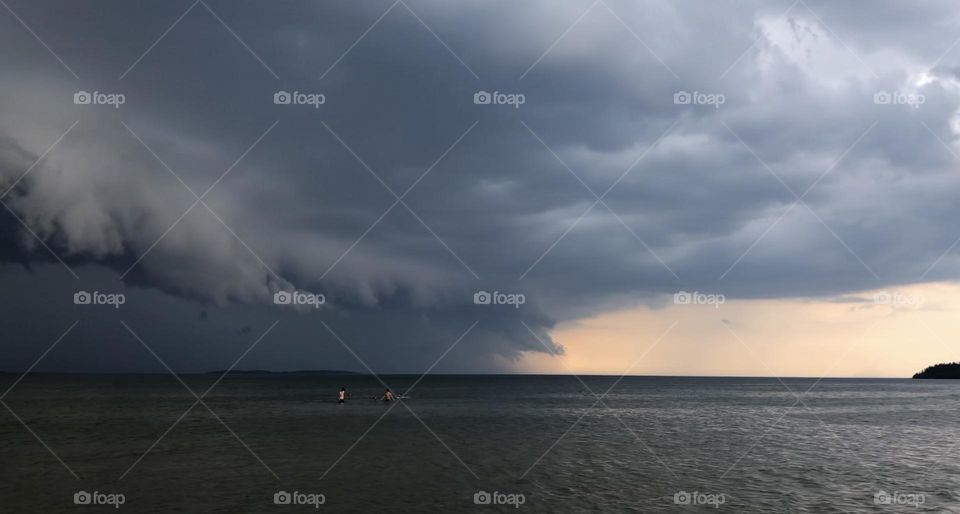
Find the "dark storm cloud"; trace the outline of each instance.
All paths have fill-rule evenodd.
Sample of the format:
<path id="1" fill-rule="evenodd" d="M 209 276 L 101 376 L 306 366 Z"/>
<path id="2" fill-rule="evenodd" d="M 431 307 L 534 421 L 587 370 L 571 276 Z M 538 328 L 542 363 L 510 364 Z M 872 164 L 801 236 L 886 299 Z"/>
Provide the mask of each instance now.
<path id="1" fill-rule="evenodd" d="M 137 60 L 191 4 L 125 5 L 72 3 L 49 10 L 38 4 L 11 5 L 81 79 L 62 67 L 14 18 L 4 18 L 2 61 L 21 72 L 0 78 L 2 184 L 6 190 L 76 119 L 81 123 L 3 199 L 84 281 L 96 262 L 122 275 L 142 255 L 125 279 L 152 306 L 152 288 L 195 302 L 215 302 L 235 320 L 228 333 L 278 315 L 271 301 L 274 291 L 292 288 L 326 294 L 324 309 L 290 318 L 285 339 L 329 338 L 319 318 L 357 344 L 377 369 L 423 370 L 476 319 L 479 325 L 445 361 L 446 369 L 490 369 L 523 351 L 544 349 L 519 320 L 549 343 L 546 331 L 557 322 L 643 301 L 653 306 L 677 289 L 721 291 L 729 297 L 828 296 L 919 280 L 955 279 L 960 262 L 945 253 L 960 233 L 953 229 L 960 181 L 955 144 L 960 50 L 951 51 L 956 24 L 930 22 L 956 10 L 947 1 L 909 9 L 888 1 L 863 7 L 816 2 L 776 5 L 764 3 L 637 3 L 473 2 L 453 4 L 417 1 L 408 3 L 438 38 L 399 3 L 356 46 L 350 47 L 392 3 L 263 4 L 211 2 L 210 6 L 244 42 L 240 42 L 200 3 L 151 50 Z M 2 253 L 8 261 L 54 260 L 12 216 L 3 216 Z M 72 105 L 72 94 L 80 89 L 124 93 L 127 102 L 119 108 Z M 473 305 L 473 293 L 480 290 L 525 293 L 527 301 L 520 309 Z M 476 90 L 523 93 L 521 108 L 472 104 Z M 320 109 L 272 103 L 280 89 L 326 95 Z M 673 95 L 681 90 L 724 94 L 724 105 L 675 105 Z M 875 104 L 875 93 L 923 94 L 921 106 Z M 156 246 L 152 246 L 195 200 L 179 179 L 200 195 L 228 170 L 206 198 L 189 213 Z M 168 337 L 196 340 L 187 328 Z M 591 11 L 553 47 L 587 8 Z M 297 362 L 260 360 L 297 368 Z"/>

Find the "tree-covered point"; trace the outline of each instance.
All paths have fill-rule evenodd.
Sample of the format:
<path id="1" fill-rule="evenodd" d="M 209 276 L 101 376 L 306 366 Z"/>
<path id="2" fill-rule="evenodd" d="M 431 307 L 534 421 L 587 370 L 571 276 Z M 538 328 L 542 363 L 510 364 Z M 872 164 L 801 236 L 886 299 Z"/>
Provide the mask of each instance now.
<path id="1" fill-rule="evenodd" d="M 952 363 L 942 363 L 927 367 L 920 372 L 913 375 L 913 379 L 960 379 L 960 363 L 956 362 Z"/>

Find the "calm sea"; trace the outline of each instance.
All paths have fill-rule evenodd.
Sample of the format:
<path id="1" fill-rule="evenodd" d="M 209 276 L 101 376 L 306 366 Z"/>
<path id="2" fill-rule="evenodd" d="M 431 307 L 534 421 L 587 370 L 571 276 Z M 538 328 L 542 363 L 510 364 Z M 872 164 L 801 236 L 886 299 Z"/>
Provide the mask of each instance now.
<path id="1" fill-rule="evenodd" d="M 703 378 L 627 377 L 605 395 L 616 377 L 581 377 L 543 376 L 429 376 L 413 388 L 404 402 L 389 404 L 376 400 L 384 387 L 371 376 L 228 376 L 188 413 L 196 398 L 170 375 L 29 375 L 2 400 L 10 409 L 0 409 L 0 512 L 80 512 L 88 509 L 74 506 L 75 494 L 85 490 L 101 512 L 123 499 L 118 511 L 141 512 L 665 512 L 669 511 L 800 512 L 959 511 L 960 495 L 960 381 L 801 379 Z M 186 375 L 183 380 L 199 395 L 214 383 L 216 375 Z M 397 392 L 413 385 L 416 376 L 381 376 Z M 348 402 L 339 406 L 334 399 L 341 385 L 349 390 Z M 0 375 L 3 391 L 17 378 L 13 375 Z"/>

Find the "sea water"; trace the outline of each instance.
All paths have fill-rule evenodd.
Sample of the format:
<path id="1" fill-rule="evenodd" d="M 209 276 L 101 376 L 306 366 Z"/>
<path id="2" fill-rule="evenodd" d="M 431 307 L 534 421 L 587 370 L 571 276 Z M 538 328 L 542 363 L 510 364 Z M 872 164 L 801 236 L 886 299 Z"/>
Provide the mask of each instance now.
<path id="1" fill-rule="evenodd" d="M 517 376 L 401 376 L 229 375 L 198 400 L 217 381 L 217 375 L 183 375 L 186 387 L 171 375 L 30 375 L 11 389 L 0 412 L 0 512 L 81 512 L 74 502 L 100 501 L 102 509 L 132 512 L 587 512 L 668 512 L 672 511 L 801 512 L 960 511 L 960 381 L 728 378 Z M 409 397 L 400 403 L 380 401 L 385 385 Z M 335 403 L 339 387 L 349 390 L 346 403 Z M 110 494 L 123 496 L 122 505 L 104 503 Z M 0 375 L 4 391 L 18 376 Z"/>

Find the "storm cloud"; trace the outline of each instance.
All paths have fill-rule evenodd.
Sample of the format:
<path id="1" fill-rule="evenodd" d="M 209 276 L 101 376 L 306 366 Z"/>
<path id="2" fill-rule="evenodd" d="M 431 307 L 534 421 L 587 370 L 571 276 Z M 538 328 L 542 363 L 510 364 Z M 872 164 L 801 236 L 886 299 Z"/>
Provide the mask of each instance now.
<path id="1" fill-rule="evenodd" d="M 438 371 L 496 370 L 525 351 L 563 351 L 547 334 L 557 323 L 637 304 L 657 306 L 678 290 L 714 291 L 732 298 L 832 297 L 885 286 L 957 278 L 958 156 L 957 10 L 951 3 L 872 2 L 869 8 L 826 2 L 414 2 L 258 4 L 253 2 L 56 4 L 13 2 L 2 23 L 0 153 L 2 236 L 7 313 L 24 312 L 20 298 L 55 289 L 62 303 L 28 302 L 38 318 L 89 318 L 91 310 L 73 313 L 68 296 L 74 289 L 124 289 L 131 298 L 119 316 L 133 316 L 146 338 L 166 348 L 179 369 L 211 369 L 241 353 L 243 342 L 208 342 L 252 324 L 246 345 L 278 319 L 279 342 L 240 367 L 359 367 L 323 323 L 378 371 L 423 371 L 478 321 Z M 128 344 L 113 312 L 82 321 L 85 342 L 113 351 Z M 325 295 L 324 307 L 297 311 L 273 305 L 274 292 L 293 289 Z M 23 365 L 57 334 L 12 327 Z M 524 294 L 522 306 L 474 304 L 477 291 Z M 120 106 L 74 104 L 77 91 L 123 94 Z M 475 104 L 479 91 L 524 95 L 523 105 Z M 130 368 L 124 359 L 105 362 L 78 354 L 71 361 L 84 370 Z M 274 103 L 278 91 L 324 96 L 322 105 Z M 197 319 L 201 309 L 211 312 L 203 327 Z"/>

